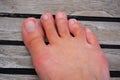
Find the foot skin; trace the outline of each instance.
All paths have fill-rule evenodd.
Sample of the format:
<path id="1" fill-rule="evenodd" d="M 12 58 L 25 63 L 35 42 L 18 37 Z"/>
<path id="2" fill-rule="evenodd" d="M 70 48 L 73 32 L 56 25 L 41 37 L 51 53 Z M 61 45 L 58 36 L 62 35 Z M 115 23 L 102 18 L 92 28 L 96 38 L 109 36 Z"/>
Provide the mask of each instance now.
<path id="1" fill-rule="evenodd" d="M 40 23 L 43 25 L 41 26 L 35 18 L 29 18 L 25 20 L 24 20 L 22 29 L 23 39 L 26 46 L 29 50 L 31 54 L 32 58 L 33 64 L 38 75 L 41 79 L 42 80 L 109 80 L 110 76 L 109 75 L 109 68 L 108 63 L 100 47 L 97 39 L 95 35 L 87 28 L 84 28 L 81 24 L 80 25 L 76 19 L 73 19 L 67 20 L 67 17 L 65 13 L 63 12 L 57 12 L 54 20 L 53 16 L 49 13 L 44 14 L 41 16 Z M 49 43 L 47 46 L 44 41 L 45 36 L 46 36 L 49 42 Z M 57 32 L 56 30 L 57 27 Z M 71 35 L 72 33 L 72 37 Z"/>

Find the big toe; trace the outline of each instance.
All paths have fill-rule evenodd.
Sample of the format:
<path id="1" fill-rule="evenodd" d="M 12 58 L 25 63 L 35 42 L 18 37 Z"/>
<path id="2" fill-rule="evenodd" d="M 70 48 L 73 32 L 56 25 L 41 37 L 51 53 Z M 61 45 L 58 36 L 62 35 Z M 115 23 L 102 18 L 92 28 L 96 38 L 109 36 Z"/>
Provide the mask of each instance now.
<path id="1" fill-rule="evenodd" d="M 39 52 L 39 50 L 41 50 L 45 47 L 44 38 L 43 40 L 44 35 L 42 29 L 41 30 L 39 23 L 38 25 L 38 21 L 34 18 L 29 18 L 25 20 L 24 19 L 22 30 L 23 39 L 25 44 L 31 53 L 32 54 Z"/>

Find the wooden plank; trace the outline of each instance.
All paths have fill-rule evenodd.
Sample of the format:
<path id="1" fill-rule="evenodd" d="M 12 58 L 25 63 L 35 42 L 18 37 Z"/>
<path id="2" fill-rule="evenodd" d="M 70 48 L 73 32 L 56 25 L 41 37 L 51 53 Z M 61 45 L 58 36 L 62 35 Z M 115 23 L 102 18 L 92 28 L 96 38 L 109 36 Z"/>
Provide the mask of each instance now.
<path id="1" fill-rule="evenodd" d="M 37 75 L 10 75 L 4 74 L 0 74 L 0 80 L 40 80 Z M 120 78 L 110 78 L 110 80 L 120 80 Z"/>
<path id="2" fill-rule="evenodd" d="M 22 46 L 11 46 L 13 45 L 9 46 L 6 46 L 0 45 L 0 56 L 7 56 L 11 57 L 9 56 L 14 57 L 12 56 L 21 57 L 29 57 L 30 56 L 28 50 L 27 51 L 26 47 Z"/>
<path id="3" fill-rule="evenodd" d="M 0 67 L 5 68 L 33 68 L 32 61 L 31 62 L 31 57 L 7 57 L 3 56 L 5 57 L 1 56 L 0 57 L 0 61 L 1 59 L 0 63 Z"/>
<path id="4" fill-rule="evenodd" d="M 4 46 L 0 45 L 0 67 L 3 68 L 33 68 L 33 67 L 30 55 L 29 53 L 24 46 Z M 120 71 L 120 61 L 119 63 L 120 59 L 120 53 L 119 55 L 120 49 L 103 49 L 104 52 L 108 59 L 110 66 L 110 70 L 115 70 L 116 72 L 116 70 Z"/>
<path id="5" fill-rule="evenodd" d="M 109 80 L 120 80 L 120 78 L 112 78 Z"/>
<path id="6" fill-rule="evenodd" d="M 37 75 L 10 75 L 4 74 L 0 74 L 0 80 L 40 80 Z"/>
<path id="7" fill-rule="evenodd" d="M 120 55 L 119 52 L 120 54 L 120 49 L 117 50 L 113 49 L 105 49 L 103 50 L 108 60 L 110 68 L 110 70 L 120 71 L 120 61 L 119 63 L 120 59 Z"/>
<path id="8" fill-rule="evenodd" d="M 80 21 L 83 25 L 90 28 L 97 36 L 100 42 L 100 43 L 111 44 L 120 44 L 120 37 L 117 36 L 120 36 L 120 23 L 114 22 L 98 22 L 84 21 Z M 21 18 L 22 19 L 18 18 L 4 18 L 0 17 L 0 33 L 1 37 L 0 35 L 0 40 L 15 40 L 22 41 L 21 31 L 21 27 L 23 19 Z"/>
<path id="9" fill-rule="evenodd" d="M 25 47 L 23 46 L 4 46 L 0 45 L 0 67 L 5 68 L 33 68 L 31 57 L 29 53 Z"/>
<path id="10" fill-rule="evenodd" d="M 120 17 L 120 11 L 119 4 L 120 6 L 119 0 L 113 0 L 115 1 L 111 0 L 70 0 L 72 1 L 68 0 L 49 0 L 51 1 L 47 0 L 43 1 L 44 0 L 1 0 L 0 3 L 0 12 L 17 13 L 26 13 L 37 14 L 41 13 L 50 12 L 55 13 L 57 11 L 64 11 L 68 13 L 68 14 L 72 14 L 77 13 L 81 15 L 94 16 L 107 16 Z M 103 14 L 107 14 L 108 15 L 103 15 Z"/>

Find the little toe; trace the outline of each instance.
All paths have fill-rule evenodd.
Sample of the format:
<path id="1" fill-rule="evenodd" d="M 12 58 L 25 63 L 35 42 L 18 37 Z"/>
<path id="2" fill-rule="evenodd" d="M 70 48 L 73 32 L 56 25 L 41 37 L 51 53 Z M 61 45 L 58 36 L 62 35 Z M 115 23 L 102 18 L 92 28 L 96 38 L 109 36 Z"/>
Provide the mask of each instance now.
<path id="1" fill-rule="evenodd" d="M 86 33 L 87 42 L 90 44 L 98 46 L 99 44 L 99 43 L 96 36 L 95 35 L 89 28 L 87 28 L 85 29 Z"/>
<path id="2" fill-rule="evenodd" d="M 76 19 L 70 19 L 69 22 L 69 29 L 70 31 L 73 35 L 75 37 L 82 40 L 85 40 L 86 34 L 85 36 L 85 31 L 84 27 L 80 24 L 78 22 Z"/>
<path id="3" fill-rule="evenodd" d="M 67 15 L 63 12 L 57 12 L 56 15 L 56 23 L 59 35 L 61 36 L 59 37 L 69 37 L 70 35 L 69 29 L 68 28 L 68 24 Z"/>
<path id="4" fill-rule="evenodd" d="M 41 21 L 44 29 L 47 37 L 50 44 L 55 43 L 59 38 L 59 37 L 55 28 L 55 24 L 54 19 L 51 13 L 45 13 L 47 14 L 43 14 L 41 17 Z"/>
<path id="5" fill-rule="evenodd" d="M 22 27 L 22 33 L 24 42 L 27 47 L 30 51 L 32 53 L 33 53 L 39 50 L 43 50 L 44 46 L 45 48 L 44 38 L 43 40 L 44 36 L 42 29 L 41 30 L 39 23 L 38 25 L 38 21 L 34 18 L 27 18 L 29 19 L 24 20 Z"/>

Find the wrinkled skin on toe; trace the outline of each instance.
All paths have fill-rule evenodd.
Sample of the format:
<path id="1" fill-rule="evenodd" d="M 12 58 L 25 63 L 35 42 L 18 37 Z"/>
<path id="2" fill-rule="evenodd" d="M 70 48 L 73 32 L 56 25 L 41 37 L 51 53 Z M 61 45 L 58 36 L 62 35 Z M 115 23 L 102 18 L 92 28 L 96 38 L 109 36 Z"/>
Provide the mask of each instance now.
<path id="1" fill-rule="evenodd" d="M 54 19 L 51 13 L 46 13 L 42 15 L 40 19 L 40 23 L 34 18 L 28 18 L 23 21 L 22 32 L 24 42 L 26 46 L 29 50 L 32 58 L 33 64 L 38 75 L 41 79 L 42 80 L 109 80 L 110 76 L 109 75 L 109 66 L 105 56 L 100 47 L 97 39 L 94 33 L 92 33 L 90 29 L 83 27 L 76 19 L 72 19 L 68 20 L 66 14 L 63 12 L 57 12 Z M 44 40 L 45 36 L 46 36 L 50 44 L 46 45 Z M 40 24 L 41 22 L 41 26 Z"/>

